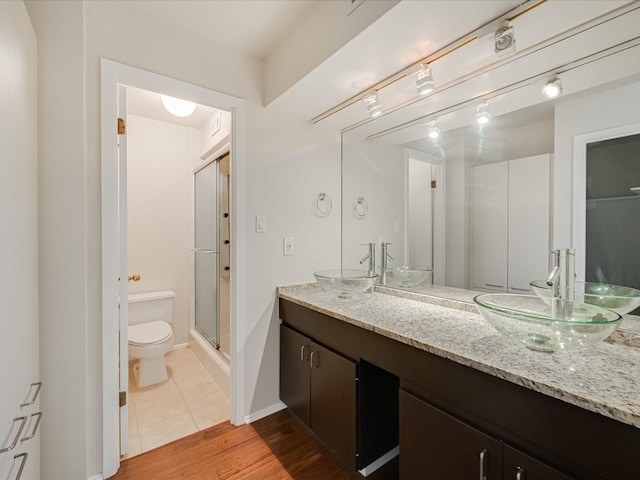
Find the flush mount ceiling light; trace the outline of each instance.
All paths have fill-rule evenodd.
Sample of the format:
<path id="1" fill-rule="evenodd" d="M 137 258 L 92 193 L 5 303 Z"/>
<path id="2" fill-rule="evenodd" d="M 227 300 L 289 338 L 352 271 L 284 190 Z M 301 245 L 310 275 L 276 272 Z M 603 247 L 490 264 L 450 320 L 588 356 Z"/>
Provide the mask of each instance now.
<path id="1" fill-rule="evenodd" d="M 437 120 L 433 120 L 429 122 L 428 127 L 428 134 L 429 138 L 436 140 L 440 135 L 440 129 L 436 126 L 437 122 Z"/>
<path id="2" fill-rule="evenodd" d="M 362 98 L 364 103 L 365 103 L 368 114 L 372 118 L 379 116 L 382 112 L 382 107 L 378 100 L 377 92 L 375 92 Z"/>
<path id="3" fill-rule="evenodd" d="M 508 21 L 502 24 L 496 31 L 493 37 L 491 37 L 494 42 L 494 51 L 496 55 L 500 57 L 516 53 L 516 42 L 513 28 Z"/>
<path id="4" fill-rule="evenodd" d="M 421 64 L 418 73 L 417 77 L 416 82 L 417 93 L 421 95 L 427 94 L 434 90 L 434 82 L 430 66 L 427 64 Z"/>
<path id="5" fill-rule="evenodd" d="M 554 98 L 558 96 L 562 93 L 562 87 L 560 77 L 556 76 L 546 83 L 542 91 L 544 95 L 548 98 Z"/>
<path id="6" fill-rule="evenodd" d="M 488 102 L 484 102 L 477 106 L 476 118 L 477 124 L 483 125 L 487 124 L 490 120 L 491 116 L 488 110 Z"/>
<path id="7" fill-rule="evenodd" d="M 175 116 L 180 117 L 186 117 L 190 115 L 195 111 L 196 105 L 194 102 L 187 101 L 173 97 L 165 95 L 161 95 L 161 99 L 164 107 L 168 112 Z"/>

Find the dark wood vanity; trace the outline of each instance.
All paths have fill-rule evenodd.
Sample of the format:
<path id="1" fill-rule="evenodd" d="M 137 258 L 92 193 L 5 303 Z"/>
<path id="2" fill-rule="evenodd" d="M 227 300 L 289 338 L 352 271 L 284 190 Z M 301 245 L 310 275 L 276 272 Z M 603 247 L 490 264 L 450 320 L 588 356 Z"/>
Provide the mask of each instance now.
<path id="1" fill-rule="evenodd" d="M 640 479 L 640 429 L 491 375 L 284 299 L 280 297 L 281 339 L 281 400 L 350 468 L 361 469 L 399 445 L 399 478 L 403 480 L 429 479 L 446 480 L 486 479 L 553 480 L 603 480 Z"/>

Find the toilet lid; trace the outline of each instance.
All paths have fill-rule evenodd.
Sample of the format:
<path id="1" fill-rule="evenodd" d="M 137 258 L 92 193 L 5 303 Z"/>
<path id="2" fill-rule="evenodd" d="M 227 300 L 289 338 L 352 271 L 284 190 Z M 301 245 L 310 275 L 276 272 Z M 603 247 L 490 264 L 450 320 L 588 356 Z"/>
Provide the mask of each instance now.
<path id="1" fill-rule="evenodd" d="M 147 345 L 164 341 L 171 336 L 172 332 L 171 326 L 164 321 L 156 321 L 152 322 L 128 326 L 129 343 L 135 345 Z"/>

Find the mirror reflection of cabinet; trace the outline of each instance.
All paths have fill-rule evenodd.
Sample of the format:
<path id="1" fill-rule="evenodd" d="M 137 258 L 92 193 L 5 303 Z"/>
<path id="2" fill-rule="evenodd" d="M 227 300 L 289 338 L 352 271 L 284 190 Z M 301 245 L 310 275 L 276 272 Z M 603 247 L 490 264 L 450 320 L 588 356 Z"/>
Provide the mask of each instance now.
<path id="1" fill-rule="evenodd" d="M 529 281 L 544 278 L 548 275 L 550 231 L 550 175 L 551 155 L 545 154 L 520 159 L 477 166 L 472 169 L 473 187 L 472 250 L 472 288 L 479 290 L 502 291 L 514 293 L 530 293 Z"/>

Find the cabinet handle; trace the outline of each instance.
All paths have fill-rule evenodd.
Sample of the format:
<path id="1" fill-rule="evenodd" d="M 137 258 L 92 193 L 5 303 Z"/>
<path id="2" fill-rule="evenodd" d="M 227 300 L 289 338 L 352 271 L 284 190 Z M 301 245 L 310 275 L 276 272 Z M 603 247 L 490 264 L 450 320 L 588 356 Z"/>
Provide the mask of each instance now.
<path id="1" fill-rule="evenodd" d="M 33 382 L 35 383 L 31 383 L 30 389 L 31 388 L 35 386 L 36 388 L 35 392 L 31 400 L 27 402 L 20 405 L 20 407 L 23 407 L 28 406 L 34 404 L 39 394 L 40 390 L 42 386 L 42 382 Z"/>
<path id="2" fill-rule="evenodd" d="M 319 364 L 318 358 L 319 354 L 317 351 L 312 351 L 310 355 L 310 367 L 313 368 L 318 368 Z M 316 359 L 315 366 L 314 363 L 314 357 Z"/>
<path id="3" fill-rule="evenodd" d="M 516 480 L 525 480 L 525 470 L 519 466 L 517 467 Z"/>
<path id="4" fill-rule="evenodd" d="M 0 453 L 3 453 L 12 450 L 16 445 L 20 436 L 25 425 L 27 420 L 27 416 L 20 416 L 22 417 L 17 417 L 13 419 L 13 423 L 20 421 L 21 423 L 11 444 L 7 447 L 0 449 Z"/>
<path id="5" fill-rule="evenodd" d="M 38 412 L 33 414 L 32 413 L 31 417 L 37 417 L 36 422 L 32 430 L 31 434 L 22 438 L 21 441 L 26 441 L 31 439 L 35 437 L 37 430 L 43 414 L 42 412 Z"/>
<path id="6" fill-rule="evenodd" d="M 485 449 L 480 452 L 479 459 L 479 479 L 482 480 L 487 480 L 487 478 L 485 475 L 485 460 L 487 456 L 488 451 Z"/>
<path id="7" fill-rule="evenodd" d="M 22 460 L 19 469 L 15 478 L 15 480 L 20 480 L 28 455 L 27 451 L 14 456 L 14 461 L 22 456 Z"/>
<path id="8" fill-rule="evenodd" d="M 531 291 L 527 288 L 511 287 L 510 286 L 510 290 L 518 291 L 523 292 L 529 292 Z"/>
<path id="9" fill-rule="evenodd" d="M 300 351 L 300 361 L 303 363 L 307 361 L 308 360 L 308 356 L 306 354 L 307 345 L 302 345 Z"/>
<path id="10" fill-rule="evenodd" d="M 488 287 L 497 288 L 504 288 L 504 286 L 502 285 L 492 284 L 486 283 L 484 284 Z"/>

